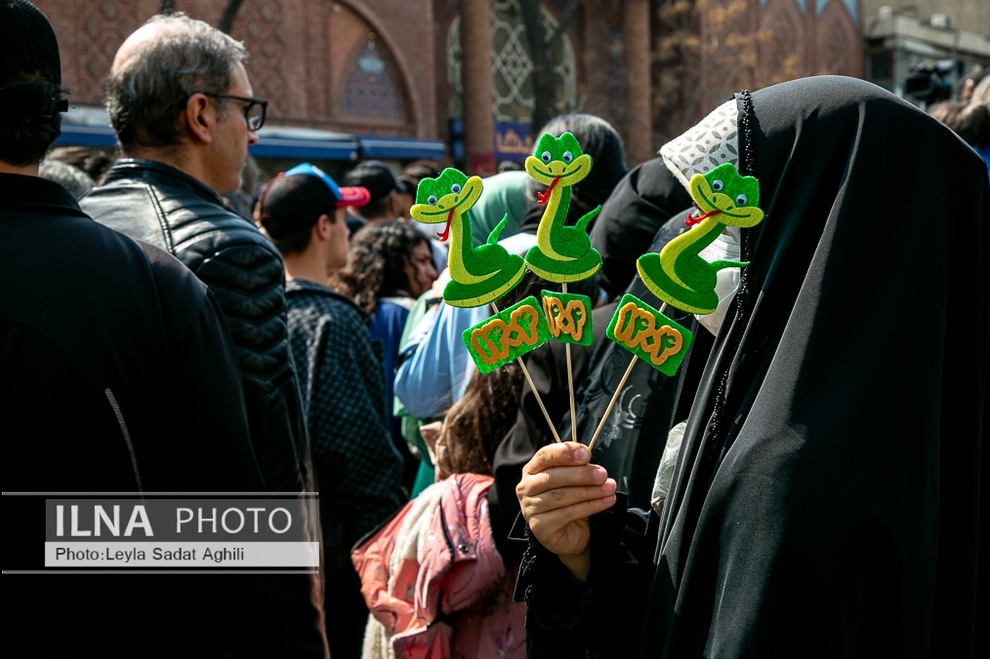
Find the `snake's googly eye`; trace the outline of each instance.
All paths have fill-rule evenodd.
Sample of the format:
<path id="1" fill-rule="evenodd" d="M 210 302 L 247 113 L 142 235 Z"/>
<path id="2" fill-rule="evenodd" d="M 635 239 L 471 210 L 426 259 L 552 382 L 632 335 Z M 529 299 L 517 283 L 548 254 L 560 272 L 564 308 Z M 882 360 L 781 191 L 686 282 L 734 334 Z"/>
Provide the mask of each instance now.
<path id="1" fill-rule="evenodd" d="M 548 163 L 551 161 L 552 157 L 549 151 L 544 151 L 541 155 L 541 159 L 544 163 Z"/>
<path id="2" fill-rule="evenodd" d="M 438 199 L 436 195 L 430 195 L 426 200 L 429 205 L 436 205 L 438 201 Z"/>
<path id="3" fill-rule="evenodd" d="M 748 200 L 746 196 L 742 194 L 741 194 L 737 196 L 735 201 L 738 206 L 744 206 L 747 202 Z"/>
<path id="4" fill-rule="evenodd" d="M 460 193 L 461 189 L 461 185 L 460 185 L 456 183 L 452 185 L 450 189 L 452 193 L 456 194 Z"/>
<path id="5" fill-rule="evenodd" d="M 573 157 L 572 153 L 569 151 L 565 151 L 562 155 L 562 159 L 565 163 L 569 163 L 572 161 Z"/>
<path id="6" fill-rule="evenodd" d="M 724 186 L 723 182 L 717 179 L 713 181 L 711 186 L 712 190 L 718 192 L 722 190 Z"/>

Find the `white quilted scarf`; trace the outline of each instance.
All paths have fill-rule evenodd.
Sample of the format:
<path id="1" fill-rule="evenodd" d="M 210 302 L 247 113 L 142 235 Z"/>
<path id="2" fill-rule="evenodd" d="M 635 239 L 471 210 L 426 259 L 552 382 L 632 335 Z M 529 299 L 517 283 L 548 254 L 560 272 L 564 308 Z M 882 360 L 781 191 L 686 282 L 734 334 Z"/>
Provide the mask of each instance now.
<path id="1" fill-rule="evenodd" d="M 717 108 L 698 124 L 680 136 L 669 142 L 660 149 L 660 153 L 666 165 L 688 190 L 689 180 L 695 174 L 703 174 L 724 163 L 732 163 L 738 170 L 739 160 L 737 136 L 738 132 L 737 123 L 738 113 L 736 100 L 732 99 Z"/>

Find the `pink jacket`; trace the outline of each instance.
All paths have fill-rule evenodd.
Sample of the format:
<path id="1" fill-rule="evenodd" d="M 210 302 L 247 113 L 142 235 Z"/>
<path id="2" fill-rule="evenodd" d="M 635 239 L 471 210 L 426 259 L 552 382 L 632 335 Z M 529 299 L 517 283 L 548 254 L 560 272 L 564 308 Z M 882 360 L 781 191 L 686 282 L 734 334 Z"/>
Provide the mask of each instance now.
<path id="1" fill-rule="evenodd" d="M 493 541 L 486 495 L 494 479 L 476 474 L 456 474 L 430 487 L 409 503 L 383 528 L 352 552 L 352 560 L 362 581 L 362 592 L 370 610 L 381 626 L 370 623 L 367 635 L 380 634 L 380 644 L 390 644 L 395 657 L 405 659 L 481 658 L 486 659 L 525 658 L 525 604 L 511 601 L 515 572 L 507 573 Z M 369 653 L 369 638 L 365 640 L 365 657 L 386 653 Z"/>

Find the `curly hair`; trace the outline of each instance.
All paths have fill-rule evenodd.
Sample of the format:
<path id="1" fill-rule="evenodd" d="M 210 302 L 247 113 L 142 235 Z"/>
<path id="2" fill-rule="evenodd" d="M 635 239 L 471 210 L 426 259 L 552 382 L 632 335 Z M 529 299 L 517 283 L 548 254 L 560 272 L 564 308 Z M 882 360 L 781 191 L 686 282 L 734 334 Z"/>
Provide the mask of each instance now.
<path id="1" fill-rule="evenodd" d="M 415 248 L 421 244 L 428 243 L 428 238 L 408 222 L 395 220 L 371 223 L 359 230 L 351 240 L 347 265 L 332 276 L 328 283 L 331 288 L 351 298 L 370 314 L 374 313 L 380 299 L 392 296 L 411 296 L 409 282 L 405 267 Z"/>
<path id="2" fill-rule="evenodd" d="M 111 122 L 125 151 L 134 147 L 164 147 L 178 145 L 182 140 L 180 116 L 190 96 L 194 93 L 225 94 L 230 86 L 232 73 L 236 63 L 244 61 L 247 56 L 244 45 L 206 23 L 178 13 L 155 16 L 145 24 L 162 24 L 168 28 L 157 40 L 149 44 L 110 75 L 106 85 L 107 100 L 106 105 Z M 216 99 L 221 119 L 226 109 L 225 101 Z"/>
<path id="3" fill-rule="evenodd" d="M 470 473 L 492 475 L 494 456 L 497 448 L 516 420 L 523 378 L 520 366 L 515 361 L 486 374 L 475 372 L 462 398 L 449 409 L 438 442 L 438 461 L 443 469 L 450 473 Z"/>

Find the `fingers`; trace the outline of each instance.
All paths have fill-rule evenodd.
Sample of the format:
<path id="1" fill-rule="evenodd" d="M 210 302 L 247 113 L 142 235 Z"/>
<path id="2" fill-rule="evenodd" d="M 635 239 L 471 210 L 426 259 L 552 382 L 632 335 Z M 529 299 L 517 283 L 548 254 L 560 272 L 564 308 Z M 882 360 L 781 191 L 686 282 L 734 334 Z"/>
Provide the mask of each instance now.
<path id="1" fill-rule="evenodd" d="M 420 426 L 419 431 L 421 436 L 428 445 L 432 445 L 434 443 L 442 428 L 443 422 L 441 421 L 436 421 Z"/>
<path id="2" fill-rule="evenodd" d="M 569 505 L 542 510 L 543 506 L 538 502 L 527 500 L 521 502 L 522 511 L 532 533 L 546 549 L 559 556 L 572 558 L 578 563 L 564 562 L 576 577 L 583 580 L 587 574 L 588 560 L 587 552 L 590 540 L 590 527 L 589 518 L 615 505 L 614 481 L 609 481 L 590 493 L 591 497 L 575 501 Z M 605 496 L 599 496 L 609 488 L 613 493 Z M 574 496 L 580 498 L 581 494 L 574 492 Z M 579 564 L 584 565 L 583 569 L 579 569 Z"/>
<path id="3" fill-rule="evenodd" d="M 592 504 L 594 512 L 608 508 L 615 502 L 616 481 L 607 477 L 606 471 L 601 466 L 585 464 L 580 466 L 553 467 L 539 473 L 524 475 L 516 489 L 522 513 L 527 520 L 535 516 L 562 509 L 568 509 L 564 516 L 572 520 L 588 516 L 587 510 L 589 502 L 601 502 Z"/>
<path id="4" fill-rule="evenodd" d="M 567 521 L 577 520 L 609 507 L 614 503 L 615 481 L 608 478 L 606 470 L 599 466 L 582 463 L 588 456 L 574 454 L 581 449 L 588 450 L 580 445 L 565 445 L 545 446 L 524 469 L 523 477 L 517 485 L 516 492 L 522 513 L 528 521 L 534 517 L 562 509 L 567 512 L 557 514 L 554 519 L 566 525 Z"/>
<path id="5" fill-rule="evenodd" d="M 523 474 L 535 474 L 553 467 L 585 465 L 590 459 L 590 452 L 585 445 L 574 442 L 566 442 L 544 446 L 539 450 L 530 461 L 523 467 Z"/>
<path id="6" fill-rule="evenodd" d="M 516 489 L 517 497 L 521 500 L 525 497 L 533 497 L 560 488 L 566 488 L 599 486 L 606 482 L 607 476 L 606 470 L 600 466 L 588 464 L 589 455 L 586 447 L 576 443 L 569 442 L 562 444 L 556 444 L 543 447 L 523 469 L 523 475 Z"/>
<path id="7" fill-rule="evenodd" d="M 588 518 L 611 507 L 615 504 L 616 498 L 614 493 L 604 497 L 581 500 L 567 506 L 536 513 L 529 516 L 524 515 L 528 522 L 531 531 L 541 541 L 545 538 L 554 538 L 570 525 Z"/>
<path id="8" fill-rule="evenodd" d="M 536 496 L 546 492 L 561 488 L 573 488 L 593 486 L 599 486 L 606 482 L 607 474 L 605 469 L 596 465 L 585 465 L 573 467 L 557 467 L 532 475 L 524 476 L 517 487 L 517 496 Z"/>
<path id="9" fill-rule="evenodd" d="M 616 500 L 616 483 L 601 466 L 589 464 L 590 452 L 584 445 L 571 442 L 542 447 L 523 469 L 522 477 L 516 489 L 522 513 L 535 537 L 550 551 L 560 556 L 585 556 L 590 536 L 588 518 L 613 506 Z M 578 578 L 583 578 L 573 568 L 569 566 Z"/>
<path id="10" fill-rule="evenodd" d="M 599 485 L 555 488 L 536 494 L 525 494 L 520 497 L 520 507 L 524 517 L 528 518 L 559 510 L 568 510 L 567 515 L 578 515 L 573 519 L 578 519 L 583 516 L 578 512 L 587 504 L 602 500 L 605 509 L 614 503 L 616 487 L 615 480 L 608 479 Z"/>

